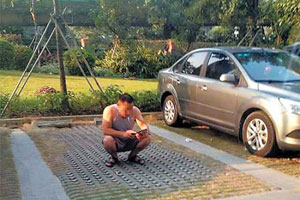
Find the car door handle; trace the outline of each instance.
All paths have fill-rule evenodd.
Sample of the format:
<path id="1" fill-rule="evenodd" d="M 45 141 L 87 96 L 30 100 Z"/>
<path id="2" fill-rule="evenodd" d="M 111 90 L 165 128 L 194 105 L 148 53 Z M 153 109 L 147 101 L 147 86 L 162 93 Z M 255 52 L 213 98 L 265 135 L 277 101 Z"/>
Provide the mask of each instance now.
<path id="1" fill-rule="evenodd" d="M 201 87 L 200 85 L 200 90 L 203 91 L 207 91 L 208 89 L 206 85 L 202 85 Z"/>
<path id="2" fill-rule="evenodd" d="M 179 84 L 182 82 L 178 79 L 175 79 L 175 81 L 178 85 Z"/>

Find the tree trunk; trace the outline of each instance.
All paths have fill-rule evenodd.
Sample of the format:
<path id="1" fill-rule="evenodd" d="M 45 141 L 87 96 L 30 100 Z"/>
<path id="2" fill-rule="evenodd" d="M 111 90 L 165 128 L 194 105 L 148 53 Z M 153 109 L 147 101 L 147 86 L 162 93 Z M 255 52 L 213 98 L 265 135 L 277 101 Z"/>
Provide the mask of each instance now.
<path id="1" fill-rule="evenodd" d="M 63 59 L 63 54 L 62 37 L 58 29 L 56 29 L 56 41 L 57 55 L 59 67 L 60 81 L 60 88 L 61 92 L 63 95 L 64 99 L 62 102 L 62 106 L 64 109 L 68 109 L 69 107 L 67 96 L 67 90 L 65 73 Z M 61 13 L 60 6 L 58 2 L 58 0 L 53 0 L 54 10 L 54 16 L 57 20 L 59 26 L 61 27 Z"/>
<path id="2" fill-rule="evenodd" d="M 259 14 L 258 7 L 258 0 L 253 0 L 253 8 L 254 12 L 253 27 L 253 36 L 255 36 L 258 30 L 257 28 L 258 18 L 259 17 L 258 14 Z M 255 40 L 254 39 L 253 46 L 257 46 L 257 44 Z"/>

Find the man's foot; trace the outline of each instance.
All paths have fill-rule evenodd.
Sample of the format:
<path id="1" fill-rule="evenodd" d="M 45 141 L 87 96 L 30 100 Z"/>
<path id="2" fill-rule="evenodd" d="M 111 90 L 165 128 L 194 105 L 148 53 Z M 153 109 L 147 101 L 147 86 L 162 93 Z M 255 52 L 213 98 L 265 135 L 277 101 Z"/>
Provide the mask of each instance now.
<path id="1" fill-rule="evenodd" d="M 119 158 L 114 158 L 112 157 L 109 161 L 105 162 L 105 165 L 108 167 L 112 167 L 119 162 L 118 159 Z"/>
<path id="2" fill-rule="evenodd" d="M 136 155 L 137 156 L 128 157 L 128 161 L 143 165 L 144 165 L 145 162 L 144 159 L 143 159 Z"/>

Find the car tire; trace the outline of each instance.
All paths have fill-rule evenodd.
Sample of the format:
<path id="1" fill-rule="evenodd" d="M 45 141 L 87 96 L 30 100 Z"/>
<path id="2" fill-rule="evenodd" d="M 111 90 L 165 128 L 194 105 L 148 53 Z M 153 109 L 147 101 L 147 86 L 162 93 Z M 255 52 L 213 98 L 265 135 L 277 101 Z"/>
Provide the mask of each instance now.
<path id="1" fill-rule="evenodd" d="M 178 111 L 178 107 L 174 97 L 171 95 L 170 95 L 164 100 L 163 107 L 163 116 L 165 123 L 169 126 L 177 126 L 181 124 L 182 123 L 182 119 L 179 115 Z"/>
<path id="2" fill-rule="evenodd" d="M 277 153 L 278 149 L 275 132 L 274 129 L 272 122 L 269 118 L 265 113 L 261 111 L 257 111 L 250 114 L 246 119 L 243 125 L 242 133 L 243 135 L 243 140 L 246 147 L 251 154 L 254 154 L 258 156 L 264 157 L 273 156 Z"/>

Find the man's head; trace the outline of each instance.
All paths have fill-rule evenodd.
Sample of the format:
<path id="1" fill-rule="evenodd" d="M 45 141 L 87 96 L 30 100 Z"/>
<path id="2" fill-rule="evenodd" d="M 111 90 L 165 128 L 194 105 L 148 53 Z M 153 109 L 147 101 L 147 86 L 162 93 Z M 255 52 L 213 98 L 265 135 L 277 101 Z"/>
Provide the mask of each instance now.
<path id="1" fill-rule="evenodd" d="M 132 113 L 133 109 L 133 102 L 134 100 L 132 96 L 126 93 L 124 94 L 122 94 L 119 98 L 117 103 L 120 116 L 124 118 L 128 117 L 128 115 L 130 115 Z"/>

